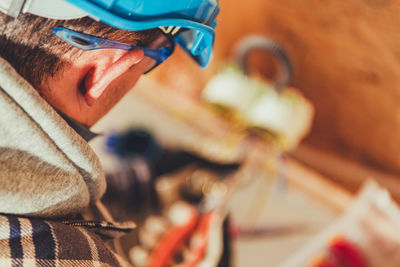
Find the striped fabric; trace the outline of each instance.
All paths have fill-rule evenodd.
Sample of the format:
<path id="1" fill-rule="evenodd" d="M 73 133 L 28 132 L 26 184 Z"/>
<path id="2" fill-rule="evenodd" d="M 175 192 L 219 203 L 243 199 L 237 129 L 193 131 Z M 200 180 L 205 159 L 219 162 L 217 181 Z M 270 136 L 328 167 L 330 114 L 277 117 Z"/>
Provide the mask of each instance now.
<path id="1" fill-rule="evenodd" d="M 109 223 L 86 222 L 82 221 L 66 222 L 44 221 L 45 220 L 27 218 L 7 215 L 0 215 L 0 266 L 4 267 L 29 266 L 83 266 L 88 267 L 113 266 L 129 266 L 129 264 L 121 259 L 108 249 L 102 238 L 109 233 L 111 237 L 116 232 L 128 232 L 128 228 L 121 228 Z"/>

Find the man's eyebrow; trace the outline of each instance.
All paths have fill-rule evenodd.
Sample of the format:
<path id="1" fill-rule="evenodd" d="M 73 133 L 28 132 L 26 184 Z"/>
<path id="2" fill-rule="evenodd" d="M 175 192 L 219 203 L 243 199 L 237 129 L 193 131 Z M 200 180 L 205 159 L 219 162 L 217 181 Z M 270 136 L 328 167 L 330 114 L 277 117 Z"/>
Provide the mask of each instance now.
<path id="1" fill-rule="evenodd" d="M 163 35 L 162 31 L 158 29 L 153 29 L 149 30 L 136 32 L 139 36 L 138 35 L 137 44 L 135 45 L 140 46 L 146 47 L 148 46 L 162 35 Z"/>

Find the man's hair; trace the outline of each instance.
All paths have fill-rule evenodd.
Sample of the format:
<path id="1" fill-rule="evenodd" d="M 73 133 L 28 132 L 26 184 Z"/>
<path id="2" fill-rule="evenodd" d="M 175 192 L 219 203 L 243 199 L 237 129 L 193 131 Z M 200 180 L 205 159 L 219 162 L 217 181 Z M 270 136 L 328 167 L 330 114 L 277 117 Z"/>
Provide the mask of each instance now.
<path id="1" fill-rule="evenodd" d="M 96 36 L 102 38 L 141 46 L 145 46 L 158 36 L 159 31 L 155 30 L 151 30 L 136 32 L 120 30 L 99 22 L 87 17 L 71 20 L 60 20 L 48 19 L 28 14 L 22 14 L 17 18 L 12 18 L 4 14 L 0 13 L 0 56 L 9 62 L 16 70 L 21 75 L 37 89 L 39 90 L 43 81 L 50 77 L 54 77 L 61 69 L 72 62 L 71 61 L 83 51 L 73 47 L 52 34 L 52 30 L 58 26 L 62 26 L 77 31 Z"/>

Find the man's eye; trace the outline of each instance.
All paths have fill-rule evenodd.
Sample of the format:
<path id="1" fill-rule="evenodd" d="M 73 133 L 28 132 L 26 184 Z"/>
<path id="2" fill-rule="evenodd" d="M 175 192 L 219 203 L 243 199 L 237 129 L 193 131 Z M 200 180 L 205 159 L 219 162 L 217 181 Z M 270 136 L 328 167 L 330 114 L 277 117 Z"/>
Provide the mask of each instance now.
<path id="1" fill-rule="evenodd" d="M 73 37 L 71 38 L 73 42 L 79 45 L 84 46 L 89 46 L 91 45 L 90 42 L 79 37 Z"/>

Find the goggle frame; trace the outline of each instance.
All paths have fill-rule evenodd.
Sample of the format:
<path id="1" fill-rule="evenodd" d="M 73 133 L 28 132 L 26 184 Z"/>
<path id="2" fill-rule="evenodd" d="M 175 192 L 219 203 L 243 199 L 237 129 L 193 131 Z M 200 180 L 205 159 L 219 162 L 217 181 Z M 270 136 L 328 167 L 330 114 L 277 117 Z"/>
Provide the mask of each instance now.
<path id="1" fill-rule="evenodd" d="M 123 50 L 130 51 L 138 49 L 143 50 L 145 56 L 150 58 L 155 61 L 155 65 L 150 68 L 143 73 L 148 73 L 167 59 L 173 54 L 175 47 L 175 43 L 173 40 L 166 37 L 166 45 L 159 48 L 161 49 L 154 49 L 108 40 L 102 38 L 79 32 L 60 26 L 53 29 L 52 34 L 58 37 L 69 44 L 79 49 L 86 51 L 96 50 L 101 49 L 119 49 Z"/>

